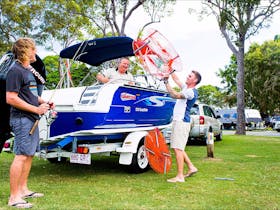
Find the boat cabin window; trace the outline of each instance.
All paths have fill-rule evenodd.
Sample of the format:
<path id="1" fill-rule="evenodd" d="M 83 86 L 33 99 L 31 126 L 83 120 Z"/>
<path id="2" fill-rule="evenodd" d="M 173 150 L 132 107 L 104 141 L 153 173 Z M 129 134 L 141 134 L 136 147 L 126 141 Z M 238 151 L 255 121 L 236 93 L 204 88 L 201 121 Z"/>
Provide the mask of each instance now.
<path id="1" fill-rule="evenodd" d="M 80 100 L 80 104 L 84 104 L 85 105 L 90 103 L 91 104 L 95 104 L 97 96 L 99 91 L 102 86 L 103 85 L 95 85 L 91 86 L 88 86 L 83 93 Z"/>

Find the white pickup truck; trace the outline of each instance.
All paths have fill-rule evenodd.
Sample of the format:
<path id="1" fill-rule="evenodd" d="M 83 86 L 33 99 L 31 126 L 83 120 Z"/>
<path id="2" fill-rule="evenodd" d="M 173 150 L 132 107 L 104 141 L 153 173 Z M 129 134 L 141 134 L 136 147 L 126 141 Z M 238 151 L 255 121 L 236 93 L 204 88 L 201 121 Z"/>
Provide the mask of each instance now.
<path id="1" fill-rule="evenodd" d="M 191 109 L 191 120 L 192 118 L 191 125 L 192 126 L 189 137 L 191 141 L 192 140 L 201 139 L 201 140 L 206 141 L 208 132 L 210 128 L 212 128 L 214 135 L 218 141 L 222 140 L 222 134 L 223 126 L 221 122 L 220 121 L 220 116 L 215 114 L 214 110 L 209 106 L 210 105 L 200 103 L 196 103 Z"/>

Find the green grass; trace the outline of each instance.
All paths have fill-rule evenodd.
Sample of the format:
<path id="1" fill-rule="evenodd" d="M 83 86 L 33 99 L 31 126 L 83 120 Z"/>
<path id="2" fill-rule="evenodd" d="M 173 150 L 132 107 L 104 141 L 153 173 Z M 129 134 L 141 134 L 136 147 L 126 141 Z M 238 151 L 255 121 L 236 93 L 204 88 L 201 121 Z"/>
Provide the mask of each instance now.
<path id="1" fill-rule="evenodd" d="M 167 175 L 157 174 L 151 170 L 142 174 L 130 174 L 124 166 L 118 165 L 118 156 L 93 158 L 91 166 L 65 163 L 61 164 L 52 164 L 44 160 L 35 158 L 33 164 L 29 180 L 29 189 L 45 193 L 45 198 L 28 199 L 34 205 L 32 209 L 72 210 L 81 209 L 208 209 L 226 209 L 280 209 L 280 151 L 280 137 L 264 137 L 227 135 L 222 142 L 215 142 L 215 159 L 206 159 L 206 147 L 199 145 L 188 145 L 187 150 L 193 162 L 199 170 L 197 174 L 187 179 L 185 183 L 167 183 L 166 179 L 172 177 L 176 174 L 176 167 L 174 155 L 172 169 Z M 6 206 L 9 194 L 9 168 L 13 158 L 13 154 L 1 153 L 0 158 L 0 209 L 13 209 Z M 216 180 L 217 177 L 234 179 L 234 181 L 222 180 Z"/>

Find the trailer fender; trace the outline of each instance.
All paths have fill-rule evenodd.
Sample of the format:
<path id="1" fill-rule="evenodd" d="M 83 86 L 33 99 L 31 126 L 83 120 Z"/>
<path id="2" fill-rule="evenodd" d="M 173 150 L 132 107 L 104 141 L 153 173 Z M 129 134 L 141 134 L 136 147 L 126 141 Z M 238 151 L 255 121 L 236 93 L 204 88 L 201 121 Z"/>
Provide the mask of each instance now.
<path id="1" fill-rule="evenodd" d="M 125 139 L 123 143 L 122 147 L 116 149 L 116 152 L 120 153 L 119 162 L 120 163 L 118 164 L 129 165 L 133 162 L 132 161 L 133 154 L 137 152 L 137 150 L 139 143 L 148 133 L 147 131 L 134 131 L 136 132 L 129 133 L 127 137 Z"/>

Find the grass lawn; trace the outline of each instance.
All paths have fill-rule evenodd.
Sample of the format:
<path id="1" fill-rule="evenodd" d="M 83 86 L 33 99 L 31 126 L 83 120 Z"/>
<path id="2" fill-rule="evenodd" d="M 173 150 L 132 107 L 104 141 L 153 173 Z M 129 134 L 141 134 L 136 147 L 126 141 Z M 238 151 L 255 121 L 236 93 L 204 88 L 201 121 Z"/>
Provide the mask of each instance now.
<path id="1" fill-rule="evenodd" d="M 91 166 L 66 163 L 60 164 L 52 164 L 42 159 L 34 158 L 28 185 L 32 190 L 45 193 L 45 198 L 28 199 L 33 205 L 33 209 L 69 210 L 86 209 L 183 209 L 226 209 L 280 209 L 280 137 L 267 137 L 245 136 L 225 135 L 222 142 L 215 142 L 215 159 L 206 159 L 206 146 L 198 145 L 188 145 L 187 150 L 193 162 L 200 171 L 192 177 L 187 178 L 185 183 L 167 183 L 166 179 L 172 177 L 176 174 L 176 167 L 174 155 L 172 169 L 167 175 L 157 174 L 151 170 L 142 174 L 130 174 L 124 166 L 118 165 L 118 156 L 93 158 Z M 14 154 L 0 153 L 0 209 L 13 209 L 6 206 L 9 194 L 9 168 Z M 232 178 L 234 181 L 217 179 L 218 178 Z"/>

